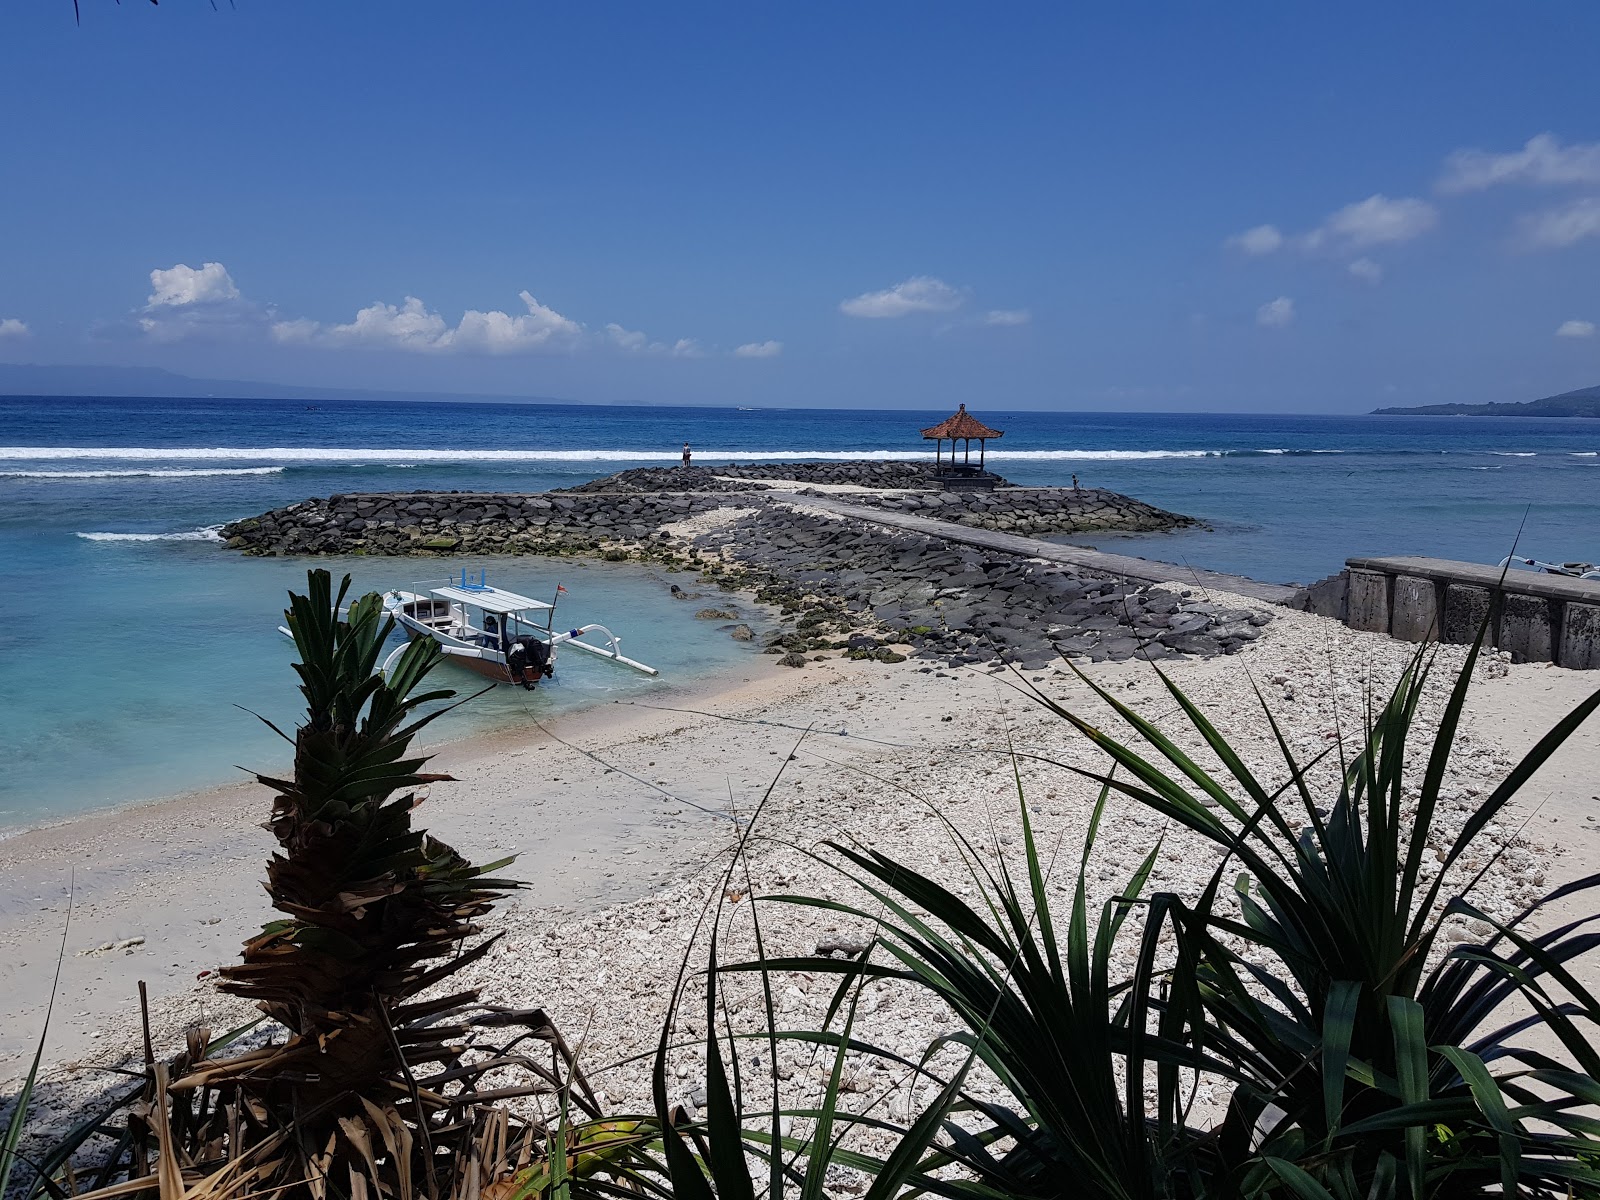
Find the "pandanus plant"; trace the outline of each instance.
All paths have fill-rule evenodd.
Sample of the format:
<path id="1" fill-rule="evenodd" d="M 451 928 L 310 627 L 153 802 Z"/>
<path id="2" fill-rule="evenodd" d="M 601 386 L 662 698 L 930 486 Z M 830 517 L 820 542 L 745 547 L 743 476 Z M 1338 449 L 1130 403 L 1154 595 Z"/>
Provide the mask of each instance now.
<path id="1" fill-rule="evenodd" d="M 350 578 L 335 591 L 328 571 L 313 570 L 304 595 L 291 594 L 287 619 L 307 714 L 295 734 L 292 775 L 256 777 L 276 793 L 267 827 L 277 840 L 265 886 L 282 916 L 245 942 L 241 963 L 220 970 L 222 989 L 254 1000 L 283 1031 L 263 1045 L 241 1050 L 239 1038 L 191 1029 L 186 1051 L 170 1062 L 148 1061 L 145 1080 L 89 1117 L 39 1161 L 31 1194 L 75 1194 L 108 1200 L 158 1188 L 163 1200 L 224 1200 L 252 1196 L 392 1198 L 478 1196 L 484 1189 L 596 1170 L 637 1139 L 633 1128 L 603 1121 L 570 1051 L 541 1009 L 513 1011 L 476 1004 L 476 992 L 440 986 L 494 945 L 479 926 L 494 902 L 519 884 L 491 874 L 511 860 L 477 866 L 412 823 L 423 789 L 450 776 L 424 772 L 428 756 L 413 753 L 412 741 L 455 693 L 424 686 L 441 653 L 430 640 L 412 642 L 384 674 L 378 668 L 394 624 L 375 593 L 344 606 Z M 559 1128 L 505 1103 L 533 1096 L 559 1096 Z"/>
<path id="2" fill-rule="evenodd" d="M 334 597 L 328 571 L 310 571 L 308 595 L 292 595 L 287 624 L 301 657 L 295 668 L 308 708 L 294 739 L 294 769 L 290 778 L 257 777 L 277 792 L 268 826 L 281 847 L 268 864 L 266 886 L 275 908 L 285 914 L 245 944 L 242 963 L 222 969 L 222 990 L 252 998 L 293 1036 L 249 1071 L 261 1077 L 293 1078 L 298 1103 L 312 1106 L 341 1095 L 374 1094 L 438 1040 L 419 1021 L 471 998 L 460 994 L 417 1003 L 415 997 L 489 951 L 493 938 L 462 949 L 497 896 L 518 885 L 487 875 L 511 860 L 475 867 L 449 846 L 412 825 L 420 789 L 452 777 L 422 772 L 428 758 L 410 752 L 414 736 L 444 710 L 419 715 L 419 709 L 454 696 L 448 689 L 422 690 L 422 683 L 442 657 L 436 644 L 424 638 L 411 642 L 386 676 L 377 669 L 394 624 L 376 593 L 359 598 L 341 614 L 349 578 Z"/>

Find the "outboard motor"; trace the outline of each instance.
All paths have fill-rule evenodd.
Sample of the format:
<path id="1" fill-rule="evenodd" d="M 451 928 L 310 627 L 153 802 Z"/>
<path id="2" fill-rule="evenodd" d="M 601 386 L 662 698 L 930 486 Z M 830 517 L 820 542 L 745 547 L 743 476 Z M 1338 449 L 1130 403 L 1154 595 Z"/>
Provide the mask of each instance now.
<path id="1" fill-rule="evenodd" d="M 513 683 L 519 684 L 527 690 L 533 690 L 541 678 L 553 676 L 553 666 L 551 662 L 551 647 L 536 637 L 522 636 L 511 640 L 505 649 L 506 663 Z"/>

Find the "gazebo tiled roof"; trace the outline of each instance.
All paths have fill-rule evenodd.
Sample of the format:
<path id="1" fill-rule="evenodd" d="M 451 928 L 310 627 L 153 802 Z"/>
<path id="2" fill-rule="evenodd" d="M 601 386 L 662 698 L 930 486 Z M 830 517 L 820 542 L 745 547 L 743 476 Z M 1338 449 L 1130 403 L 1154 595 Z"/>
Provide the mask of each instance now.
<path id="1" fill-rule="evenodd" d="M 1003 432 L 988 427 L 966 412 L 964 403 L 959 406 L 958 412 L 937 425 L 922 430 L 922 438 L 931 440 L 954 439 L 977 439 L 998 438 L 1003 436 Z"/>

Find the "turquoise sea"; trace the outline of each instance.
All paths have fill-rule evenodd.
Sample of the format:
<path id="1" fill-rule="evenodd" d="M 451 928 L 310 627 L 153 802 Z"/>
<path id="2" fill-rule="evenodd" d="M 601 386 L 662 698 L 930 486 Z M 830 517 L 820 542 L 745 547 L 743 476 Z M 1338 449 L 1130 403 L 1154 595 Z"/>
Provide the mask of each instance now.
<path id="1" fill-rule="evenodd" d="M 276 631 L 287 588 L 303 582 L 306 562 L 241 558 L 222 549 L 212 531 L 223 522 L 314 494 L 391 489 L 546 490 L 638 465 L 675 462 L 683 440 L 694 444 L 697 463 L 921 455 L 918 430 L 949 413 L 384 402 L 0 397 L 0 571 L 8 617 L 0 626 L 0 828 L 238 779 L 236 765 L 281 766 L 281 743 L 243 708 L 292 722 L 296 709 L 289 645 Z M 1103 485 L 1205 520 L 1211 528 L 1175 534 L 1091 539 L 1106 548 L 1283 582 L 1319 579 L 1355 553 L 1420 553 L 1494 563 L 1521 531 L 1520 551 L 1538 558 L 1600 560 L 1600 421 L 1508 418 L 1031 413 L 978 404 L 978 416 L 1007 432 L 990 452 L 991 466 L 1019 483 Z M 521 559 L 489 562 L 491 580 L 539 596 L 563 583 L 572 619 L 599 620 L 622 634 L 628 653 L 662 668 L 661 683 L 566 655 L 557 685 L 533 695 L 500 688 L 449 718 L 446 734 L 512 726 L 546 714 L 649 693 L 748 662 L 754 653 L 667 595 L 672 578 L 633 565 Z M 418 563 L 365 558 L 317 564 L 352 572 L 359 589 L 388 589 L 416 578 Z"/>

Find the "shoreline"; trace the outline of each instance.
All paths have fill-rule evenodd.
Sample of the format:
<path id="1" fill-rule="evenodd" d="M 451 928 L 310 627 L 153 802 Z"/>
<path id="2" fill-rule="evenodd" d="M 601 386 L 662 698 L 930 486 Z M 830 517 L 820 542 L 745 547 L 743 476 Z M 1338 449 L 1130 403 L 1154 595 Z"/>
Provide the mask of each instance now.
<path id="1" fill-rule="evenodd" d="M 459 782 L 437 784 L 419 822 L 475 860 L 521 851 L 511 874 L 534 885 L 501 906 L 487 927 L 503 941 L 458 984 L 481 987 L 486 1002 L 547 1007 L 561 1029 L 584 1030 L 598 1068 L 650 1050 L 678 957 L 732 842 L 729 805 L 745 814 L 781 775 L 752 852 L 751 875 L 758 889 L 838 896 L 837 884 L 806 855 L 826 836 L 873 841 L 910 864 L 963 887 L 942 826 L 921 818 L 918 796 L 1001 856 L 1015 841 L 1016 792 L 1003 753 L 1008 740 L 1066 763 L 1092 764 L 1091 748 L 1016 693 L 1016 676 L 980 666 L 950 671 L 837 657 L 803 671 L 730 672 L 703 686 L 600 708 L 603 719 L 551 721 L 549 729 L 490 734 L 430 748 Z M 159 1052 L 197 1020 L 228 1029 L 250 1010 L 195 976 L 229 960 L 269 912 L 258 884 L 271 841 L 252 821 L 266 814 L 267 790 L 249 783 L 207 795 L 232 802 L 200 813 L 197 798 L 168 801 L 143 833 L 166 849 L 153 890 L 139 887 L 137 849 L 123 845 L 124 822 L 75 822 L 49 831 L 58 887 L 74 857 L 122 872 L 85 881 L 45 1058 L 53 1070 L 39 1121 L 82 1101 L 112 1065 L 138 1057 L 137 979 L 151 980 L 153 1030 Z M 1235 658 L 1188 658 L 1161 665 L 1259 765 L 1272 762 L 1252 688 L 1261 685 L 1297 748 L 1322 747 L 1337 710 L 1348 716 L 1362 707 L 1365 679 L 1385 687 L 1415 648 L 1308 614 L 1286 613 Z M 1536 778 L 1496 836 L 1511 848 L 1481 886 L 1488 908 L 1508 914 L 1534 893 L 1582 874 L 1600 848 L 1592 781 L 1600 764 L 1600 743 L 1586 726 Z M 1489 784 L 1592 684 L 1580 672 L 1490 658 L 1480 664 L 1452 773 L 1458 795 Z M 1189 861 L 1183 838 L 1123 804 L 1108 814 L 1096 860 L 1106 887 L 1160 836 L 1169 842 L 1158 883 L 1181 892 L 1197 886 L 1211 860 Z M 1040 837 L 1074 844 L 1093 799 L 1083 782 L 1029 761 L 1023 779 Z M 20 1072 L 34 1043 L 51 961 L 20 968 L 7 964 L 14 1019 L 0 1038 L 0 1079 Z M 21 912 L 14 844 L 0 843 L 0 934 L 13 944 L 27 924 L 53 961 L 60 914 Z M 1085 663 L 1089 676 L 1170 727 L 1171 705 L 1148 663 Z M 809 953 L 814 942 L 841 934 L 824 918 L 782 910 L 777 953 Z M 1105 715 L 1101 704 L 1064 665 L 1025 675 L 1080 712 Z M 146 927 L 143 944 L 81 957 L 75 951 L 105 944 L 106 910 Z M 877 1021 L 899 1019 L 910 1037 L 939 1019 L 886 989 Z M 648 1096 L 635 1067 L 617 1067 L 598 1083 L 622 1109 Z M 819 1011 L 828 997 L 800 980 L 787 1008 Z M 1462 647 L 1439 646 L 1443 670 L 1462 660 Z M 697 1080 L 691 1063 L 679 1084 L 689 1098 Z"/>
<path id="2" fill-rule="evenodd" d="M 50 1043 L 87 1049 L 91 1033 L 137 1002 L 137 979 L 149 981 L 153 996 L 192 985 L 202 962 L 222 962 L 236 953 L 244 935 L 272 917 L 259 883 L 272 842 L 261 826 L 269 811 L 271 793 L 252 779 L 84 812 L 0 837 L 0 939 L 14 948 L 0 970 L 13 1019 L 0 1034 L 0 1078 L 5 1078 L 35 1043 L 65 919 L 69 891 L 76 895 Z M 542 728 L 485 730 L 422 745 L 438 769 L 457 775 L 458 782 L 440 784 L 422 812 L 450 841 L 462 810 L 498 808 L 508 780 L 490 779 L 493 796 L 461 801 L 487 763 L 531 754 L 584 761 L 560 746 L 597 731 L 607 743 L 649 735 L 648 726 L 681 723 L 682 718 L 632 700 L 610 700 L 541 721 Z M 764 658 L 653 694 L 676 705 L 757 707 L 781 698 L 809 681 L 798 672 L 770 670 L 771 659 Z M 158 897 L 153 908 L 137 900 L 150 874 L 183 896 Z M 248 864 L 248 887 L 229 887 L 222 863 Z M 579 908 L 620 899 L 605 887 L 579 897 Z M 598 827 L 574 827 L 566 841 L 588 841 Z M 457 847 L 480 858 L 504 845 L 465 847 Z M 705 814 L 711 806 L 690 799 L 685 811 Z M 660 787 L 637 785 L 659 804 Z M 610 816 L 646 817 L 649 808 Z"/>

